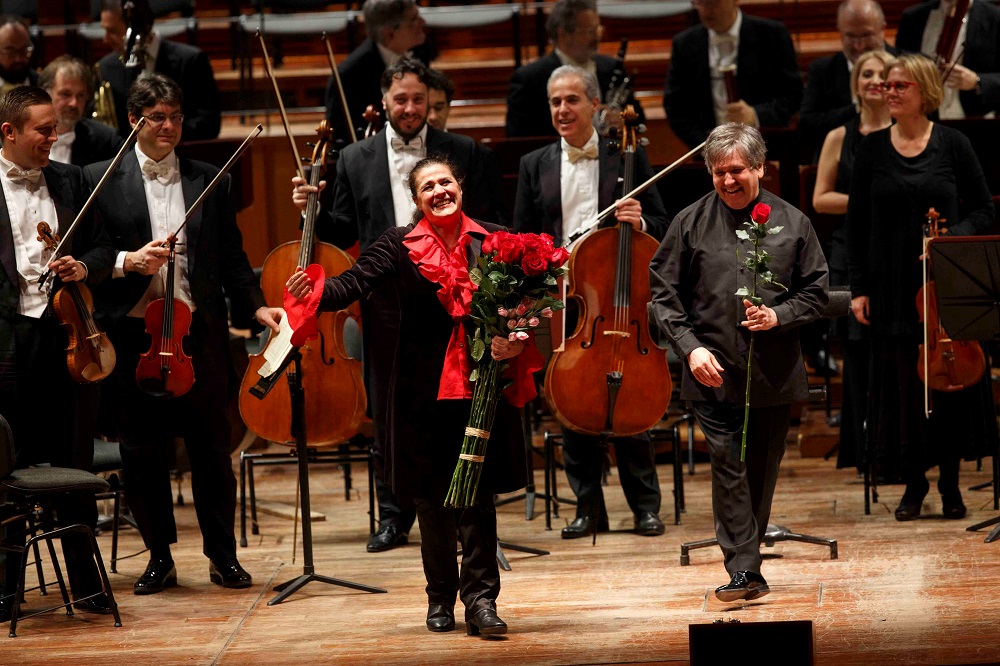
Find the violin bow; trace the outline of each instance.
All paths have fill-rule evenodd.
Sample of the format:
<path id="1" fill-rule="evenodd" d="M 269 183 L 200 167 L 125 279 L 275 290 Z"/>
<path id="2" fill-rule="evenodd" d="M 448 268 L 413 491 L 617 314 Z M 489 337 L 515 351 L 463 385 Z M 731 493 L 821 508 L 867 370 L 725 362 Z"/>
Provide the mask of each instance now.
<path id="1" fill-rule="evenodd" d="M 325 30 L 322 34 L 322 40 L 326 47 L 329 62 L 338 91 L 342 109 L 346 120 L 352 143 L 357 142 L 357 137 L 350 114 L 349 108 L 332 49 Z"/>
<path id="2" fill-rule="evenodd" d="M 628 193 L 619 198 L 620 202 L 637 196 L 703 149 L 705 143 L 704 141 L 668 166 Z M 615 203 L 599 213 L 596 218 L 570 235 L 567 245 L 571 245 L 586 233 L 594 228 L 616 210 L 618 204 Z"/>
<path id="3" fill-rule="evenodd" d="M 239 147 L 205 189 L 201 193 L 192 205 L 188 208 L 183 221 L 175 231 L 170 234 L 171 238 L 175 239 L 207 197 L 214 191 L 220 181 L 231 169 L 234 164 L 245 152 L 253 141 L 263 130 L 263 126 L 259 123 L 251 132 Z"/>
<path id="4" fill-rule="evenodd" d="M 258 39 L 263 53 L 263 60 L 266 72 L 272 83 L 285 132 L 291 146 L 295 161 L 298 176 L 304 180 L 307 180 L 302 165 L 302 160 L 294 140 L 288 121 L 287 115 L 270 61 L 262 33 L 259 30 L 255 33 Z"/>
<path id="5" fill-rule="evenodd" d="M 61 256 L 61 249 L 75 230 L 78 224 L 88 211 L 94 200 L 105 184 L 110 175 L 117 167 L 136 138 L 139 131 L 147 122 L 145 117 L 140 117 L 115 157 L 111 162 L 103 175 L 69 227 L 61 236 L 61 240 L 55 248 L 53 256 L 53 260 Z M 51 276 L 51 270 L 47 270 L 38 278 L 38 290 L 42 291 Z"/>

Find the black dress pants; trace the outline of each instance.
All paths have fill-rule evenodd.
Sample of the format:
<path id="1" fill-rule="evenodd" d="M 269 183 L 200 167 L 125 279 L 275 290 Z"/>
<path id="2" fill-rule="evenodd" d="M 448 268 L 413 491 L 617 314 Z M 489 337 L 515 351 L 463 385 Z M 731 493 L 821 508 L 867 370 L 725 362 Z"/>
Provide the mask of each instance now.
<path id="1" fill-rule="evenodd" d="M 477 502 L 473 507 L 458 509 L 445 507 L 439 498 L 414 500 L 421 536 L 421 554 L 427 586 L 428 604 L 454 605 L 457 594 L 466 608 L 466 620 L 484 608 L 496 609 L 496 603 L 500 590 L 500 577 L 496 554 L 498 537 L 494 494 L 481 485 Z M 457 564 L 456 536 L 462 547 L 461 569 Z"/>
<path id="2" fill-rule="evenodd" d="M 750 409 L 745 462 L 740 461 L 741 443 L 744 418 L 744 406 L 730 403 L 692 402 L 694 414 L 706 437 L 712 466 L 712 494 L 716 536 L 724 556 L 726 569 L 731 575 L 738 571 L 760 572 L 761 560 L 760 547 L 769 519 L 772 501 L 790 422 L 790 405 Z"/>
<path id="3" fill-rule="evenodd" d="M 212 560 L 221 563 L 236 557 L 234 530 L 236 481 L 230 456 L 231 428 L 227 416 L 230 364 L 225 336 L 211 335 L 198 311 L 193 316 L 190 339 L 184 348 L 191 351 L 195 380 L 190 392 L 175 398 L 157 398 L 142 392 L 136 382 L 135 373 L 140 354 L 149 350 L 149 337 L 143 334 L 144 320 L 128 316 L 116 325 L 111 333 L 117 352 L 117 364 L 114 374 L 119 433 L 124 466 L 126 498 L 146 546 L 154 557 L 164 555 L 177 538 L 169 473 L 175 436 L 183 437 L 191 469 L 192 493 L 203 540 L 203 553 Z"/>
<path id="4" fill-rule="evenodd" d="M 604 462 L 604 451 L 598 444 L 600 438 L 574 432 L 564 428 L 563 452 L 566 474 L 570 485 L 577 498 L 577 517 L 591 517 L 598 513 L 599 524 L 608 521 L 601 482 Z M 661 498 L 652 445 L 648 432 L 636 436 L 611 439 L 614 448 L 621 485 L 629 506 L 634 514 L 647 511 L 659 514 Z"/>

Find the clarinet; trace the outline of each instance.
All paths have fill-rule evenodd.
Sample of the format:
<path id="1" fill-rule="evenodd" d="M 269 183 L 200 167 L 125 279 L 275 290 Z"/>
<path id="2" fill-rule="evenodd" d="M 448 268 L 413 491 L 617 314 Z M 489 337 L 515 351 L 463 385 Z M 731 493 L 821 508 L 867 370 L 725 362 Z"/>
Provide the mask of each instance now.
<path id="1" fill-rule="evenodd" d="M 616 58 L 615 66 L 613 73 L 605 99 L 607 107 L 618 111 L 622 110 L 630 91 L 630 79 L 625 72 L 625 60 L 628 44 L 628 39 L 621 39 L 620 46 Z"/>

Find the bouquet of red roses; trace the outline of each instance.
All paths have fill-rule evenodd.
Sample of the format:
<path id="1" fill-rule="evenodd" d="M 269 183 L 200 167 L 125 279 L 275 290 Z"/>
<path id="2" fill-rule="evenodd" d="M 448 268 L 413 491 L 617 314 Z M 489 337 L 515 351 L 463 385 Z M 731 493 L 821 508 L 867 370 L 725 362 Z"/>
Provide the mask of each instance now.
<path id="1" fill-rule="evenodd" d="M 753 276 L 752 288 L 742 287 L 734 294 L 750 301 L 754 306 L 760 306 L 763 302 L 761 297 L 757 296 L 757 288 L 759 283 L 776 285 L 782 289 L 788 288 L 777 282 L 768 265 L 774 257 L 759 247 L 761 240 L 767 236 L 779 233 L 784 227 L 767 227 L 771 206 L 758 202 L 751 212 L 751 220 L 743 224 L 749 228 L 749 232 L 739 229 L 735 233 L 740 240 L 752 242 L 753 250 L 747 254 L 744 264 Z M 746 439 L 749 416 L 751 373 L 751 367 L 754 343 L 754 332 L 751 330 L 747 364 L 745 410 L 740 459 L 742 463 L 745 459 Z"/>
<path id="2" fill-rule="evenodd" d="M 519 392 L 517 379 L 502 383 L 503 374 L 511 364 L 494 361 L 487 351 L 494 336 L 503 336 L 512 341 L 528 341 L 534 328 L 565 305 L 555 294 L 558 276 L 564 273 L 569 254 L 565 248 L 555 248 L 551 235 L 517 234 L 501 231 L 489 235 L 484 240 L 477 266 L 469 271 L 470 278 L 477 288 L 472 296 L 470 317 L 476 327 L 467 345 L 476 364 L 469 379 L 474 383 L 471 411 L 461 451 L 444 505 L 457 508 L 472 506 L 475 502 L 487 444 L 501 392 L 508 387 L 515 391 L 510 400 L 519 408 L 534 396 L 534 383 L 530 375 L 522 379 L 531 383 Z"/>

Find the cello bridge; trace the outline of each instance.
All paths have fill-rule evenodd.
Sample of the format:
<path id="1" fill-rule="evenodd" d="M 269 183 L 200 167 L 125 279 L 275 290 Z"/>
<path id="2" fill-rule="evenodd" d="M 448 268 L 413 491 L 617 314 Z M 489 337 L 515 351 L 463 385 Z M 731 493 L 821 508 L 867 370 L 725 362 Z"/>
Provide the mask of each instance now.
<path id="1" fill-rule="evenodd" d="M 624 338 L 630 338 L 630 333 L 626 331 L 604 331 L 602 335 L 609 336 L 618 336 Z"/>

